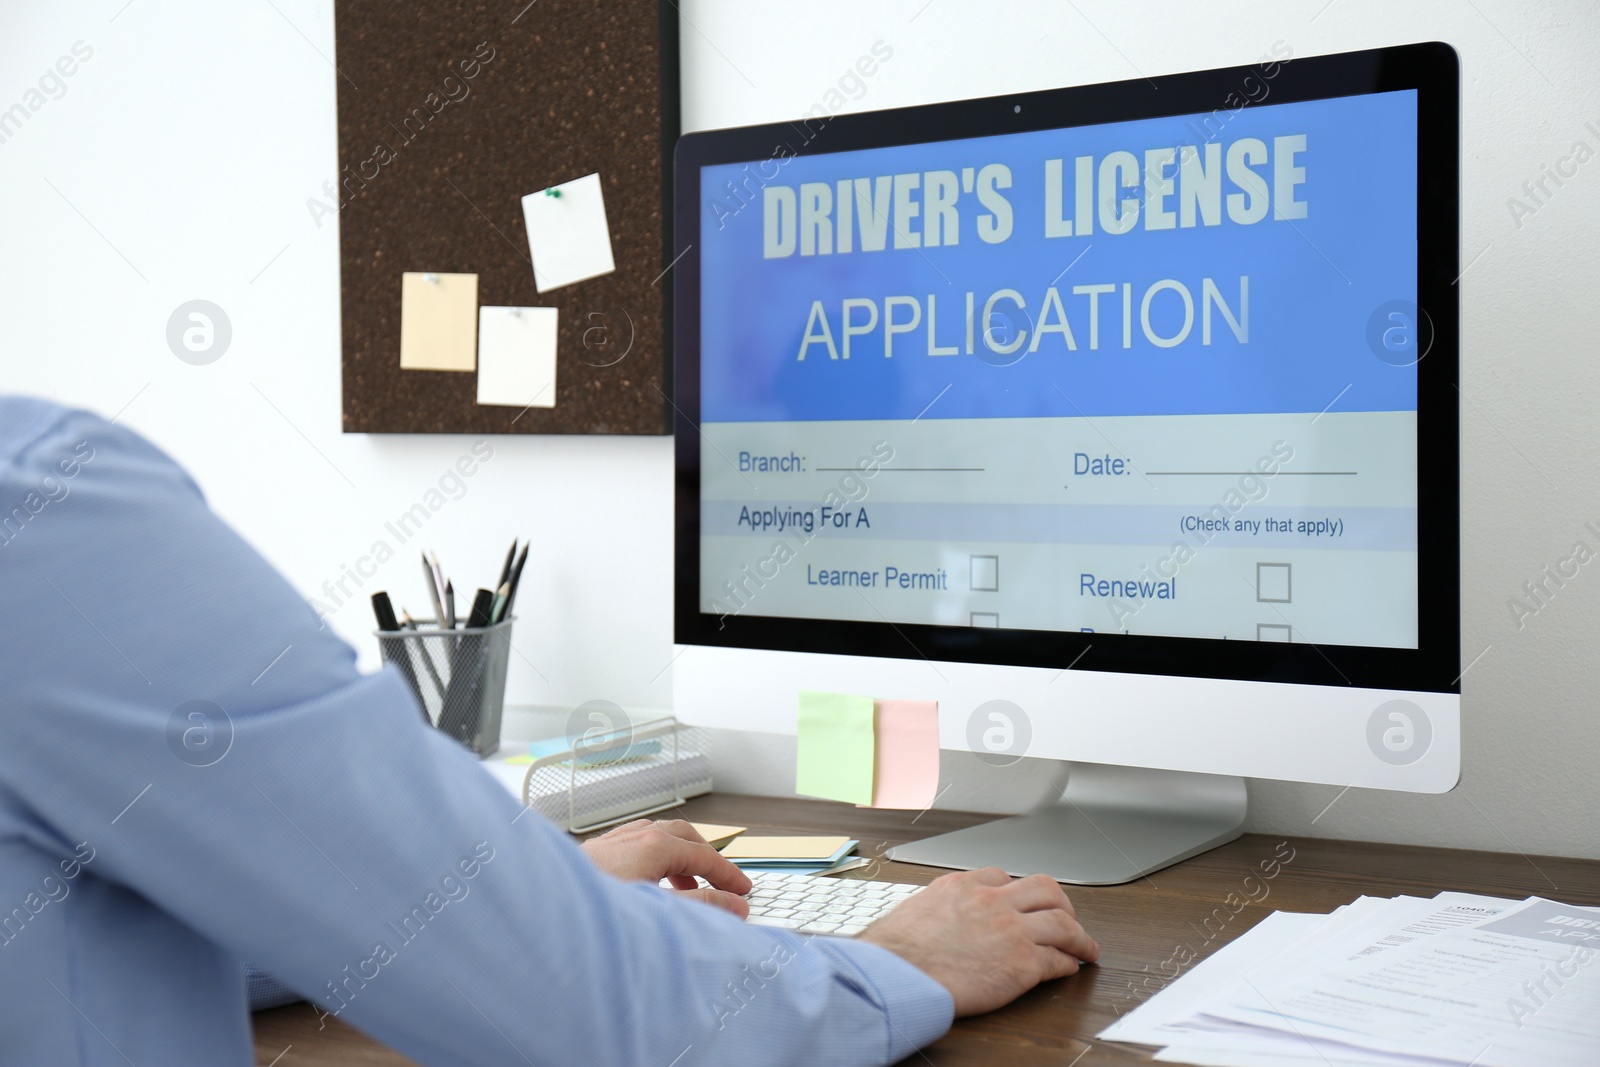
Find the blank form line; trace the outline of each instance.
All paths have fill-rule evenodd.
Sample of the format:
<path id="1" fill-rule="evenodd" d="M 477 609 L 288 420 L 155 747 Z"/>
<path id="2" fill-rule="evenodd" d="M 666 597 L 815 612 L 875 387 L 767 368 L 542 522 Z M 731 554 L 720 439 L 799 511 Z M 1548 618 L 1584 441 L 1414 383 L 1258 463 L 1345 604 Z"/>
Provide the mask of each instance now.
<path id="1" fill-rule="evenodd" d="M 986 468 L 929 467 L 891 467 L 883 466 L 879 468 L 879 472 L 897 471 L 912 472 L 985 472 Z M 818 472 L 835 472 L 858 471 L 857 467 L 819 467 L 813 469 Z"/>
<path id="2" fill-rule="evenodd" d="M 1153 476 L 1233 476 L 1260 475 L 1265 472 L 1254 470 L 1243 471 L 1148 471 L 1144 473 Z M 1280 471 L 1275 476 L 1357 476 L 1357 471 Z"/>

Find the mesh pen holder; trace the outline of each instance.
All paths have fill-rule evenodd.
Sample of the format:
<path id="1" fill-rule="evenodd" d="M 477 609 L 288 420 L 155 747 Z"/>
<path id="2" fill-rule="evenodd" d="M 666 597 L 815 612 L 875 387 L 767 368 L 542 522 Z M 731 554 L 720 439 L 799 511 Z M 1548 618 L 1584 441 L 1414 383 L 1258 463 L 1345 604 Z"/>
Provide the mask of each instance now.
<path id="1" fill-rule="evenodd" d="M 383 661 L 395 664 L 416 695 L 428 722 L 483 758 L 497 751 L 499 743 L 505 683 L 514 617 L 492 626 L 451 630 L 434 628 L 376 632 Z"/>

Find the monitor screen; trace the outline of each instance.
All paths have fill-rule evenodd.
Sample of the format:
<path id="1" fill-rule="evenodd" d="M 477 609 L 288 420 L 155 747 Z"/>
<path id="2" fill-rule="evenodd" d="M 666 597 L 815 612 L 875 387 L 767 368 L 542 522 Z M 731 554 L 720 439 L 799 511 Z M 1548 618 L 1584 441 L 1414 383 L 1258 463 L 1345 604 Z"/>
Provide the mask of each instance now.
<path id="1" fill-rule="evenodd" d="M 1417 651 L 1430 582 L 1419 562 L 1427 447 L 1419 420 L 1419 376 L 1435 344 L 1418 243 L 1426 205 L 1420 89 L 1368 77 L 1365 91 L 1283 92 L 1288 63 L 1238 86 L 1238 106 L 1204 108 L 1211 95 L 1142 93 L 1144 110 L 1179 109 L 1137 118 L 1140 106 L 1068 107 L 1073 90 L 886 113 L 876 127 L 790 124 L 788 137 L 732 139 L 677 172 L 693 186 L 694 270 L 693 363 L 679 385 L 692 384 L 695 443 L 694 606 L 706 629 L 780 633 L 753 620 L 820 620 L 909 633 L 964 628 L 1042 634 L 1106 635 Z M 952 107 L 948 126 L 915 115 Z"/>

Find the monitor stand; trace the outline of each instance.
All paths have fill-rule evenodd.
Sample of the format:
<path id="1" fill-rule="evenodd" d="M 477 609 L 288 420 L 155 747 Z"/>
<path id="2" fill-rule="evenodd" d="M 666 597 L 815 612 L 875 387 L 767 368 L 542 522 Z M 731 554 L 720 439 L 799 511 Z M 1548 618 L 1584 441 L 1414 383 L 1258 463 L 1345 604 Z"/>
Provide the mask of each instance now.
<path id="1" fill-rule="evenodd" d="M 1035 811 L 898 846 L 886 853 L 895 861 L 961 869 L 997 866 L 1016 876 L 1043 872 L 1066 884 L 1105 885 L 1125 883 L 1238 838 L 1248 805 L 1242 777 L 1073 762 L 1065 790 L 1057 801 Z"/>

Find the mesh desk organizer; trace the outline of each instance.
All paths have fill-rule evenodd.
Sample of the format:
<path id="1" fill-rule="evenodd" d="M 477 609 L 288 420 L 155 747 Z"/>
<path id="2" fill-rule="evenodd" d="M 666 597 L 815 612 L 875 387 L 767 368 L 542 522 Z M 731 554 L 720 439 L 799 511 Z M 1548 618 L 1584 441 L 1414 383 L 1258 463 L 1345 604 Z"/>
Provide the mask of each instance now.
<path id="1" fill-rule="evenodd" d="M 499 747 L 503 699 L 514 616 L 488 627 L 440 629 L 429 620 L 427 628 L 375 632 L 384 663 L 395 663 L 415 695 L 428 722 L 481 757 L 494 753 Z"/>
<path id="2" fill-rule="evenodd" d="M 713 789 L 706 731 L 680 725 L 674 716 L 666 716 L 605 734 L 578 738 L 566 751 L 541 757 L 530 765 L 523 783 L 523 804 L 571 833 L 583 833 L 667 809 Z"/>

